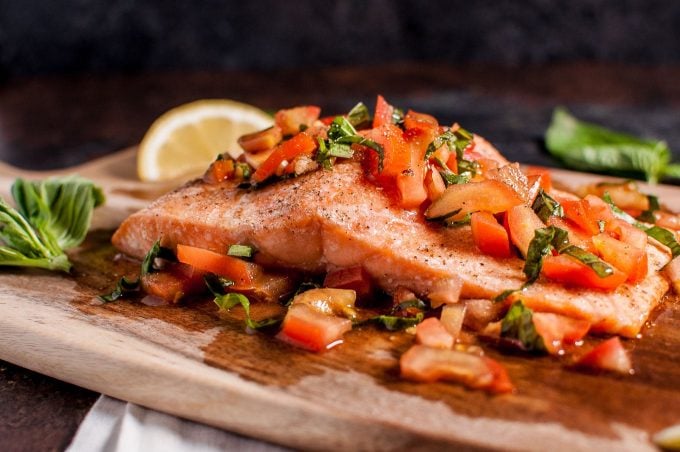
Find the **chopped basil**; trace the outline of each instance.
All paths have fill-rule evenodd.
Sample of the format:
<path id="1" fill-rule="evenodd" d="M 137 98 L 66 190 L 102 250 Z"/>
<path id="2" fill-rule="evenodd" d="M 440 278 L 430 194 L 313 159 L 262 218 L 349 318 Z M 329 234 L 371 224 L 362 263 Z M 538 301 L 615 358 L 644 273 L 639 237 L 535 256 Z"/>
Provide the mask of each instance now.
<path id="1" fill-rule="evenodd" d="M 403 312 L 408 310 L 415 309 L 419 311 L 423 311 L 428 308 L 425 302 L 417 298 L 414 298 L 409 300 L 404 301 L 395 306 L 391 311 L 392 314 L 397 314 L 395 313 Z"/>
<path id="2" fill-rule="evenodd" d="M 369 148 L 376 152 L 379 158 L 378 167 L 378 172 L 382 172 L 384 164 L 384 148 L 378 143 L 359 135 L 351 123 L 345 117 L 339 116 L 334 119 L 329 128 L 328 133 L 328 154 L 330 155 L 334 145 L 345 145 L 348 147 L 352 144 L 358 144 Z M 334 152 L 348 152 L 338 150 Z"/>
<path id="3" fill-rule="evenodd" d="M 381 315 L 371 318 L 370 320 L 381 325 L 390 331 L 402 330 L 419 324 L 424 319 L 424 314 L 421 312 L 412 317 L 405 317 L 389 315 Z"/>
<path id="4" fill-rule="evenodd" d="M 652 227 L 644 229 L 648 236 L 653 238 L 669 248 L 671 251 L 673 259 L 679 255 L 680 255 L 680 245 L 677 240 L 675 235 L 672 231 L 662 228 L 658 226 L 652 226 Z"/>
<path id="5" fill-rule="evenodd" d="M 403 110 L 399 108 L 393 107 L 392 115 L 391 119 L 392 123 L 396 125 L 400 125 L 403 124 L 404 120 L 404 114 Z"/>
<path id="6" fill-rule="evenodd" d="M 252 174 L 252 169 L 249 164 L 242 162 L 236 162 L 235 165 L 235 172 L 236 176 L 246 180 L 250 178 Z"/>
<path id="7" fill-rule="evenodd" d="M 162 259 L 172 261 L 176 261 L 176 258 L 173 253 L 169 248 L 161 247 L 160 244 L 160 240 L 157 240 L 152 246 L 145 256 L 142 263 L 140 273 L 140 278 L 150 273 L 157 271 L 156 265 L 156 259 Z"/>
<path id="8" fill-rule="evenodd" d="M 371 120 L 370 114 L 368 109 L 364 103 L 360 102 L 348 112 L 347 118 L 351 125 L 357 128 L 363 125 L 368 124 Z"/>
<path id="9" fill-rule="evenodd" d="M 508 297 L 516 292 L 520 291 L 522 290 L 524 286 L 520 287 L 522 288 L 516 289 L 507 289 L 502 292 L 498 295 L 493 298 L 492 301 L 496 302 L 500 302 L 505 301 Z"/>
<path id="10" fill-rule="evenodd" d="M 447 187 L 451 185 L 462 184 L 469 183 L 471 176 L 469 172 L 466 172 L 461 174 L 457 174 L 453 172 L 449 169 L 447 164 L 439 159 L 436 159 L 436 163 L 441 169 L 439 172 L 443 179 Z"/>
<path id="11" fill-rule="evenodd" d="M 527 278 L 527 284 L 531 284 L 537 279 L 540 274 L 542 267 L 543 258 L 551 252 L 553 248 L 558 250 L 558 253 L 568 245 L 568 234 L 565 230 L 552 226 L 549 227 L 537 229 L 529 246 L 525 263 L 523 270 Z"/>
<path id="12" fill-rule="evenodd" d="M 226 293 L 227 289 L 235 284 L 233 280 L 215 274 L 209 273 L 204 276 L 204 281 L 206 285 L 210 291 L 213 295 L 218 296 L 222 295 Z"/>
<path id="13" fill-rule="evenodd" d="M 540 189 L 538 194 L 532 205 L 532 208 L 540 219 L 545 223 L 552 216 L 564 217 L 564 212 L 560 203 L 550 196 L 542 189 Z"/>
<path id="14" fill-rule="evenodd" d="M 660 206 L 659 201 L 657 196 L 651 195 L 647 195 L 649 205 L 648 209 L 642 212 L 637 218 L 640 221 L 653 224 L 656 223 L 656 218 L 654 212 L 660 210 Z"/>
<path id="15" fill-rule="evenodd" d="M 254 248 L 250 246 L 244 245 L 240 245 L 236 244 L 230 246 L 228 250 L 227 255 L 235 257 L 247 258 L 251 258 L 254 253 Z"/>
<path id="16" fill-rule="evenodd" d="M 106 303 L 115 301 L 124 296 L 130 293 L 139 291 L 140 287 L 140 279 L 130 280 L 123 276 L 118 282 L 116 286 L 113 291 L 109 294 L 101 295 L 97 298 Z"/>
<path id="17" fill-rule="evenodd" d="M 522 345 L 527 351 L 540 352 L 545 352 L 546 348 L 543 339 L 538 333 L 533 322 L 533 314 L 532 310 L 526 307 L 521 301 L 516 301 L 510 308 L 501 322 L 501 337 L 519 340 Z"/>
<path id="18" fill-rule="evenodd" d="M 569 245 L 561 251 L 561 254 L 566 254 L 575 258 L 592 269 L 600 278 L 604 278 L 613 274 L 613 271 L 612 267 L 593 254 L 573 245 Z"/>
<path id="19" fill-rule="evenodd" d="M 330 152 L 326 143 L 326 141 L 319 137 L 317 139 L 319 147 L 316 156 L 316 160 L 324 169 L 328 170 L 332 169 L 332 164 Z"/>
<path id="20" fill-rule="evenodd" d="M 455 145 L 456 137 L 453 132 L 449 129 L 437 137 L 429 144 L 424 157 L 425 160 L 429 159 L 432 154 L 438 150 L 441 146 L 447 145 L 450 151 L 455 151 Z"/>
<path id="21" fill-rule="evenodd" d="M 680 243 L 677 241 L 675 233 L 667 229 L 656 226 L 649 227 L 646 225 L 638 221 L 630 215 L 623 211 L 614 204 L 607 192 L 605 192 L 602 199 L 609 204 L 613 212 L 616 217 L 625 221 L 643 231 L 650 237 L 651 237 L 658 241 L 670 249 L 673 258 L 677 257 L 680 253 Z"/>
<path id="22" fill-rule="evenodd" d="M 354 151 L 352 150 L 350 145 L 346 144 L 338 143 L 334 142 L 330 143 L 330 147 L 328 151 L 329 156 L 344 158 L 350 158 L 354 155 Z"/>
<path id="23" fill-rule="evenodd" d="M 227 293 L 223 295 L 216 295 L 214 301 L 221 311 L 227 311 L 240 304 L 244 309 L 246 316 L 245 323 L 248 328 L 255 330 L 265 327 L 280 323 L 281 320 L 277 318 L 269 318 L 258 322 L 253 320 L 250 315 L 250 302 L 248 298 L 242 294 L 238 293 Z"/>

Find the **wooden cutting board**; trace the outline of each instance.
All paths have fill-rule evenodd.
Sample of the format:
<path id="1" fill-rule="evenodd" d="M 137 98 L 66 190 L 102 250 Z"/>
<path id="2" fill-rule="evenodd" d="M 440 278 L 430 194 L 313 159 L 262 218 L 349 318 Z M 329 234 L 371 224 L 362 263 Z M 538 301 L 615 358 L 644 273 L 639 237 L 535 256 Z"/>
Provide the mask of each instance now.
<path id="1" fill-rule="evenodd" d="M 425 450 L 449 448 L 547 450 L 654 450 L 649 435 L 680 420 L 680 304 L 670 297 L 655 314 L 639 340 L 625 342 L 637 369 L 634 376 L 583 373 L 554 358 L 500 355 L 488 346 L 488 353 L 505 364 L 518 389 L 515 395 L 492 396 L 448 383 L 416 384 L 398 379 L 398 357 L 413 339 L 404 333 L 389 333 L 364 326 L 347 334 L 345 344 L 319 355 L 297 350 L 263 334 L 246 335 L 238 312 L 220 315 L 210 300 L 200 300 L 183 307 L 154 307 L 126 301 L 98 305 L 96 296 L 107 291 L 122 274 L 135 272 L 135 264 L 119 259 L 109 243 L 111 232 L 123 218 L 171 187 L 144 184 L 134 179 L 134 148 L 71 170 L 91 178 L 104 187 L 109 201 L 96 212 L 92 232 L 86 242 L 70 255 L 76 266 L 71 276 L 32 270 L 0 269 L 0 359 L 94 390 L 151 408 L 276 443 L 308 449 L 397 450 Z M 4 195 L 15 177 L 45 177 L 0 165 L 0 190 Z M 602 178 L 598 176 L 558 171 L 554 175 L 569 186 Z M 667 204 L 680 211 L 680 188 L 655 187 Z"/>

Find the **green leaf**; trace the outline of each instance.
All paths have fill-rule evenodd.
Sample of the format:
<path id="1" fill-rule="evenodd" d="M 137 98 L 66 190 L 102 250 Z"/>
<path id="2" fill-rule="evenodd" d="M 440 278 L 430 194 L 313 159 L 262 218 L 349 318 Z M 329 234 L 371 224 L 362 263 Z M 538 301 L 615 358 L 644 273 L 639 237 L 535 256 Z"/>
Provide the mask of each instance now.
<path id="1" fill-rule="evenodd" d="M 541 188 L 538 194 L 532 205 L 532 209 L 536 212 L 537 216 L 545 223 L 551 216 L 564 217 L 564 212 L 560 203 L 546 193 Z"/>
<path id="2" fill-rule="evenodd" d="M 542 267 L 543 258 L 550 253 L 553 248 L 559 252 L 568 245 L 568 234 L 565 230 L 552 226 L 535 230 L 534 238 L 530 242 L 525 263 L 523 270 L 527 278 L 526 284 L 530 284 L 534 282 L 540 274 Z"/>
<path id="3" fill-rule="evenodd" d="M 370 320 L 379 324 L 390 331 L 402 330 L 419 324 L 424 319 L 424 314 L 421 312 L 412 317 L 405 317 L 389 315 L 381 315 L 371 318 Z"/>
<path id="4" fill-rule="evenodd" d="M 212 273 L 209 273 L 204 276 L 204 281 L 206 285 L 212 294 L 217 297 L 225 294 L 228 288 L 234 285 L 236 283 L 232 280 Z"/>
<path id="5" fill-rule="evenodd" d="M 46 243 L 54 244 L 62 250 L 66 250 L 79 245 L 84 240 L 90 224 L 93 210 L 104 202 L 103 192 L 89 180 L 76 176 L 70 176 L 63 178 L 52 178 L 42 181 L 30 182 L 18 178 L 12 186 L 12 193 L 19 211 L 43 238 Z"/>
<path id="6" fill-rule="evenodd" d="M 156 272 L 155 263 L 156 259 L 163 259 L 175 262 L 176 258 L 171 249 L 160 246 L 160 238 L 152 246 L 143 259 L 140 271 L 140 278 L 150 273 Z"/>
<path id="7" fill-rule="evenodd" d="M 538 333 L 533 322 L 533 311 L 525 306 L 521 301 L 516 301 L 510 308 L 501 323 L 501 337 L 519 340 L 520 342 L 527 351 L 541 352 L 545 352 L 546 348 L 543 339 Z"/>
<path id="8" fill-rule="evenodd" d="M 140 289 L 140 279 L 138 278 L 134 280 L 129 280 L 125 277 L 122 277 L 118 282 L 116 286 L 113 291 L 109 294 L 105 295 L 101 295 L 98 297 L 101 301 L 106 302 L 112 302 L 117 300 L 121 298 L 130 293 L 138 292 Z"/>
<path id="9" fill-rule="evenodd" d="M 613 274 L 613 270 L 612 267 L 593 254 L 573 245 L 569 245 L 561 251 L 561 254 L 566 254 L 575 258 L 592 269 L 601 278 L 607 277 Z"/>
<path id="10" fill-rule="evenodd" d="M 447 164 L 439 159 L 435 159 L 437 164 L 440 168 L 439 172 L 443 179 L 447 187 L 451 185 L 462 184 L 469 183 L 471 176 L 469 172 L 466 172 L 461 174 L 457 174 L 453 172 L 449 169 Z"/>
<path id="11" fill-rule="evenodd" d="M 565 108 L 556 108 L 553 113 L 552 121 L 545 135 L 546 145 L 551 154 L 560 159 L 568 166 L 575 169 L 588 171 L 623 172 L 642 172 L 650 183 L 656 183 L 661 176 L 665 174 L 665 169 L 670 162 L 671 152 L 664 141 L 641 139 L 632 135 L 613 131 L 597 125 L 581 121 L 572 116 Z"/>
<path id="12" fill-rule="evenodd" d="M 227 255 L 235 257 L 247 258 L 251 258 L 254 253 L 254 248 L 250 246 L 246 245 L 240 245 L 236 244 L 230 246 L 228 250 Z"/>
<path id="13" fill-rule="evenodd" d="M 216 295 L 214 299 L 215 304 L 220 308 L 218 309 L 227 311 L 240 304 L 244 309 L 246 316 L 245 323 L 248 328 L 255 330 L 279 323 L 282 320 L 275 318 L 266 319 L 258 322 L 252 320 L 250 313 L 250 302 L 247 297 L 242 294 L 236 293 L 228 293 L 221 295 Z"/>
<path id="14" fill-rule="evenodd" d="M 654 214 L 656 211 L 660 210 L 660 206 L 659 201 L 657 196 L 651 195 L 647 195 L 649 205 L 648 209 L 642 212 L 637 218 L 640 222 L 641 221 L 653 224 L 656 223 L 656 218 Z"/>
<path id="15" fill-rule="evenodd" d="M 0 265 L 35 267 L 50 270 L 60 270 L 66 272 L 70 271 L 71 265 L 66 255 L 59 247 L 55 240 L 37 233 L 29 222 L 17 211 L 7 204 L 4 200 L 0 199 Z"/>
<path id="16" fill-rule="evenodd" d="M 352 150 L 350 145 L 334 142 L 330 143 L 330 147 L 328 151 L 329 156 L 344 158 L 350 158 L 354 155 L 354 151 Z"/>
<path id="17" fill-rule="evenodd" d="M 376 152 L 379 158 L 378 167 L 378 172 L 382 172 L 384 164 L 384 150 L 382 146 L 376 142 L 359 135 L 356 130 L 348 120 L 340 115 L 334 119 L 329 128 L 328 133 L 328 156 L 331 152 L 348 152 L 337 149 L 333 151 L 333 145 L 345 145 L 358 144 L 369 148 Z"/>
<path id="18" fill-rule="evenodd" d="M 359 101 L 348 113 L 347 118 L 351 125 L 356 128 L 368 123 L 371 121 L 370 113 L 366 105 Z"/>
<path id="19" fill-rule="evenodd" d="M 391 119 L 392 123 L 396 125 L 400 125 L 403 124 L 404 120 L 404 113 L 402 109 L 393 106 L 393 110 Z"/>

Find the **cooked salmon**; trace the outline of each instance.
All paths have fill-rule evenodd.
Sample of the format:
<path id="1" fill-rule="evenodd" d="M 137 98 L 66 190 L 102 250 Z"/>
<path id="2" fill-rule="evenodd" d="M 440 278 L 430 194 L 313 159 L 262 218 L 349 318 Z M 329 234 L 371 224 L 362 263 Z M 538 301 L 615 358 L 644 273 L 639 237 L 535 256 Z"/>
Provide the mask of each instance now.
<path id="1" fill-rule="evenodd" d="M 159 237 L 163 246 L 173 248 L 180 243 L 224 253 L 232 243 L 248 244 L 257 248 L 259 261 L 266 265 L 316 273 L 360 265 L 389 293 L 402 286 L 424 296 L 445 288 L 454 291 L 459 288 L 461 298 L 490 298 L 507 289 L 519 288 L 524 282 L 523 261 L 518 258 L 499 259 L 482 254 L 475 247 L 469 226 L 447 228 L 426 222 L 421 214 L 395 206 L 388 195 L 366 180 L 358 162 L 337 163 L 331 171 L 321 170 L 253 190 L 239 189 L 234 182 L 211 184 L 198 180 L 162 197 L 146 208 L 127 218 L 113 236 L 114 245 L 127 254 L 141 259 Z M 669 259 L 667 255 L 650 245 L 648 249 L 650 270 L 647 277 L 636 285 L 624 284 L 612 292 L 565 287 L 542 279 L 514 297 L 521 297 L 528 306 L 537 311 L 552 312 L 590 321 L 595 331 L 635 336 L 668 289 L 668 282 L 657 272 Z"/>

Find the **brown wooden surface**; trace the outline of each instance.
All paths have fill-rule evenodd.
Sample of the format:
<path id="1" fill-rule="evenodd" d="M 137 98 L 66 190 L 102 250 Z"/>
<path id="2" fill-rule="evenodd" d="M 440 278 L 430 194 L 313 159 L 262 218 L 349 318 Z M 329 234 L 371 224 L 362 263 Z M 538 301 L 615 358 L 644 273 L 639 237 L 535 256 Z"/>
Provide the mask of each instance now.
<path id="1" fill-rule="evenodd" d="M 406 64 L 387 67 L 330 69 L 318 71 L 287 71 L 283 73 L 232 73 L 148 74 L 121 76 L 90 76 L 15 80 L 0 86 L 0 159 L 27 168 L 51 168 L 71 166 L 138 142 L 151 121 L 164 110 L 183 102 L 204 97 L 230 97 L 270 108 L 305 102 L 323 103 L 327 106 L 344 106 L 363 96 L 370 98 L 377 92 L 393 96 L 410 96 L 415 99 L 435 99 L 441 94 L 457 90 L 509 99 L 528 108 L 566 102 L 599 104 L 613 106 L 633 106 L 643 112 L 650 107 L 680 105 L 680 68 L 592 64 L 586 62 L 544 67 L 503 68 L 494 66 L 450 67 L 422 67 Z M 0 367 L 0 434 L 3 450 L 44 450 L 61 449 L 66 445 L 96 394 L 4 362 Z"/>
<path id="2" fill-rule="evenodd" d="M 492 396 L 453 384 L 416 384 L 399 379 L 397 359 L 413 340 L 406 332 L 390 333 L 365 326 L 347 334 L 346 343 L 324 354 L 311 354 L 289 346 L 263 334 L 246 335 L 239 311 L 221 315 L 209 299 L 197 300 L 185 307 L 149 307 L 129 300 L 103 305 L 95 299 L 123 275 L 135 275 L 137 263 L 115 260 L 116 252 L 109 243 L 111 229 L 126 215 L 156 195 L 159 187 L 135 182 L 129 175 L 134 149 L 75 170 L 100 182 L 108 195 L 108 203 L 97 211 L 89 239 L 70 256 L 76 265 L 72 277 L 34 270 L 3 270 L 0 274 L 0 358 L 84 387 L 170 413 L 267 440 L 301 448 L 396 450 L 410 449 L 437 450 L 443 447 L 594 450 L 653 450 L 648 436 L 678 420 L 680 368 L 680 302 L 669 298 L 650 320 L 655 326 L 644 330 L 639 340 L 625 342 L 637 368 L 635 376 L 599 375 L 569 369 L 564 360 L 499 354 L 487 346 L 488 353 L 505 364 L 518 390 L 514 395 Z M 594 180 L 595 176 L 558 172 L 555 179 L 571 185 Z M 5 167 L 0 168 L 0 185 L 4 192 L 16 175 L 35 176 Z M 667 202 L 676 209 L 680 204 L 680 188 L 662 187 Z"/>

